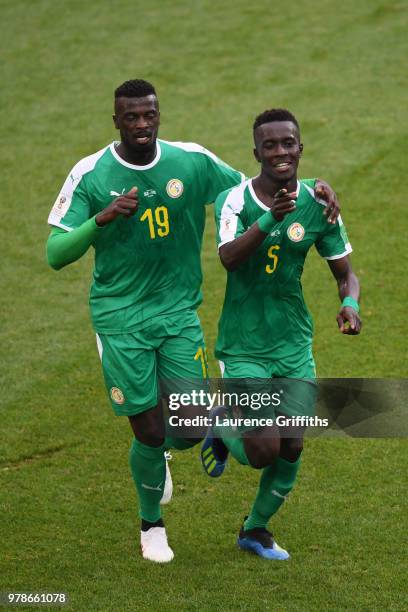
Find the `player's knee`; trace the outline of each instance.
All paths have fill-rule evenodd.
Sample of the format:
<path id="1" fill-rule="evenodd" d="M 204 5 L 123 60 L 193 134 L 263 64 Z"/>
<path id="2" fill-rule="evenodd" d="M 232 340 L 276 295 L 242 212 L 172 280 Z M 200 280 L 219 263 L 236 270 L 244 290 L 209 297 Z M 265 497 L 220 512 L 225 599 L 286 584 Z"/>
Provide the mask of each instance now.
<path id="1" fill-rule="evenodd" d="M 274 463 L 279 455 L 279 439 L 272 439 L 267 440 L 265 439 L 259 440 L 259 443 L 256 447 L 254 446 L 247 450 L 247 456 L 251 466 L 256 469 L 262 469 Z"/>
<path id="2" fill-rule="evenodd" d="M 288 461 L 293 462 L 297 461 L 301 454 L 303 449 L 303 438 L 293 438 L 288 439 L 282 439 L 281 441 L 280 456 Z"/>
<path id="3" fill-rule="evenodd" d="M 165 440 L 164 436 L 159 434 L 160 432 L 153 430 L 149 431 L 145 431 L 141 432 L 139 431 L 135 433 L 135 437 L 143 444 L 147 446 L 154 447 L 158 447 L 163 445 Z"/>
<path id="4" fill-rule="evenodd" d="M 138 440 L 143 444 L 153 447 L 159 447 L 164 443 L 165 437 L 165 433 L 163 421 L 155 411 L 147 411 L 143 413 L 129 418 L 133 432 L 137 440 Z"/>

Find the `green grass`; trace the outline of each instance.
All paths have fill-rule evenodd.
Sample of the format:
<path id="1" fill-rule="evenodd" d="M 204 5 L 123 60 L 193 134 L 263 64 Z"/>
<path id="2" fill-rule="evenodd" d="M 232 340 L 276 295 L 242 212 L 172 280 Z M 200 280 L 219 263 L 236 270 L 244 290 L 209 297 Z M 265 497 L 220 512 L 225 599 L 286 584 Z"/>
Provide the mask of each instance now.
<path id="1" fill-rule="evenodd" d="M 362 284 L 363 334 L 358 338 L 345 338 L 336 331 L 337 295 L 327 265 L 311 253 L 304 275 L 305 294 L 315 321 L 315 354 L 320 376 L 403 377 L 407 375 L 405 335 L 407 292 L 404 251 L 408 226 L 404 210 L 407 76 L 403 59 L 406 48 L 407 10 L 404 2 L 387 0 L 296 2 L 275 6 L 269 2 L 135 1 L 0 0 L 2 54 L 0 107 L 3 119 L 0 154 L 2 168 L 1 229 L 1 401 L 2 429 L 0 451 L 1 522 L 0 590 L 64 590 L 70 593 L 72 610 L 406 610 L 403 598 L 403 470 L 407 442 L 399 440 L 308 439 L 298 486 L 272 524 L 279 540 L 293 555 L 288 564 L 270 564 L 238 552 L 233 541 L 256 488 L 257 473 L 232 464 L 220 483 L 203 477 L 195 450 L 174 456 L 175 498 L 164 514 L 177 559 L 166 568 L 143 563 L 137 551 L 137 508 L 126 458 L 130 435 L 125 421 L 113 418 L 105 394 L 86 302 L 92 263 L 90 255 L 56 275 L 45 263 L 46 218 L 65 176 L 78 159 L 97 150 L 115 137 L 111 119 L 113 89 L 126 78 L 144 77 L 156 84 L 162 104 L 162 138 L 200 142 L 249 175 L 258 171 L 252 158 L 251 125 L 255 115 L 269 106 L 288 106 L 300 120 L 305 151 L 300 175 L 325 177 L 341 196 L 342 212 L 354 249 L 353 264 Z M 214 228 L 210 208 L 204 248 L 204 302 L 200 312 L 211 354 L 226 280 L 214 247 Z"/>

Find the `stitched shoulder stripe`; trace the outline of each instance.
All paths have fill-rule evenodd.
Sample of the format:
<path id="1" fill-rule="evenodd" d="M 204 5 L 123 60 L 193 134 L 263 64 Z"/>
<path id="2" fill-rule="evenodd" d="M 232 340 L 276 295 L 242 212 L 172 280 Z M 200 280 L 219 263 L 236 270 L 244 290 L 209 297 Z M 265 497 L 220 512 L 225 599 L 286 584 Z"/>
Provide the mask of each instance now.
<path id="1" fill-rule="evenodd" d="M 92 171 L 95 167 L 99 159 L 102 157 L 109 147 L 105 147 L 97 152 L 80 160 L 72 169 L 67 177 L 59 194 L 52 208 L 48 218 L 48 224 L 60 227 L 66 228 L 66 226 L 61 225 L 61 221 L 69 210 L 74 192 L 84 175 Z"/>
<path id="2" fill-rule="evenodd" d="M 196 143 L 188 142 L 184 142 L 172 141 L 160 140 L 168 145 L 181 149 L 187 152 L 198 153 L 203 153 L 208 155 L 214 159 L 217 159 L 216 156 L 202 146 Z"/>
<path id="3" fill-rule="evenodd" d="M 219 230 L 220 246 L 230 241 L 234 240 L 237 228 L 239 214 L 242 210 L 244 206 L 244 193 L 248 183 L 248 179 L 232 189 L 228 194 L 222 207 L 220 217 Z"/>

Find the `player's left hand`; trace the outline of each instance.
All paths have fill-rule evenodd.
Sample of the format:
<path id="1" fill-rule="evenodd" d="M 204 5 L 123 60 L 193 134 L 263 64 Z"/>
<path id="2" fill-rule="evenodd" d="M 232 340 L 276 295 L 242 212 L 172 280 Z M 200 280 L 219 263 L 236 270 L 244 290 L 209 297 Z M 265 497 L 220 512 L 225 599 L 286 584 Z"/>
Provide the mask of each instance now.
<path id="1" fill-rule="evenodd" d="M 360 333 L 362 324 L 359 314 L 352 308 L 347 306 L 342 308 L 336 317 L 340 332 L 347 335 L 356 335 Z"/>
<path id="2" fill-rule="evenodd" d="M 327 203 L 323 213 L 327 218 L 328 223 L 335 224 L 340 213 L 340 205 L 335 191 L 331 188 L 329 184 L 324 181 L 320 179 L 316 179 L 314 191 L 316 196 L 320 199 L 322 199 Z"/>

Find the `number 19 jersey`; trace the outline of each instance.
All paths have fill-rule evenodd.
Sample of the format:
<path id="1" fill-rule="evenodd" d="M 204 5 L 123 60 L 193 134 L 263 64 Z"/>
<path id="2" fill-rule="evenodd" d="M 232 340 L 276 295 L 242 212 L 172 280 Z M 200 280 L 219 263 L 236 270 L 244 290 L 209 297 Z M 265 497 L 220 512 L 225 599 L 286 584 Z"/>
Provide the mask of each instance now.
<path id="1" fill-rule="evenodd" d="M 205 219 L 205 205 L 214 201 L 219 192 L 241 182 L 244 177 L 201 146 L 191 143 L 173 143 L 157 139 L 157 151 L 154 160 L 149 165 L 137 166 L 126 162 L 118 154 L 114 143 L 79 162 L 68 176 L 49 216 L 48 223 L 70 232 L 108 206 L 115 198 L 136 186 L 138 190 L 139 208 L 132 218 L 119 217 L 98 232 L 93 244 L 95 251 L 95 266 L 90 295 L 91 314 L 95 330 L 102 334 L 129 333 L 143 328 L 154 317 L 197 307 L 201 300 L 200 286 L 202 278 L 200 256 Z"/>
<path id="2" fill-rule="evenodd" d="M 313 189 L 298 181 L 297 190 L 296 210 L 289 214 L 280 222 L 276 222 L 269 234 L 251 257 L 234 271 L 228 273 L 225 297 L 216 344 L 216 356 L 222 360 L 233 358 L 280 360 L 299 354 L 300 360 L 311 349 L 313 328 L 312 320 L 304 300 L 301 283 L 301 277 L 306 256 L 313 243 L 321 256 L 329 260 L 342 258 L 352 251 L 340 216 L 334 225 L 328 223 L 323 211 L 323 206 L 315 198 Z M 233 240 L 242 234 L 270 209 L 256 196 L 251 179 L 219 195 L 215 204 L 218 247 Z"/>

